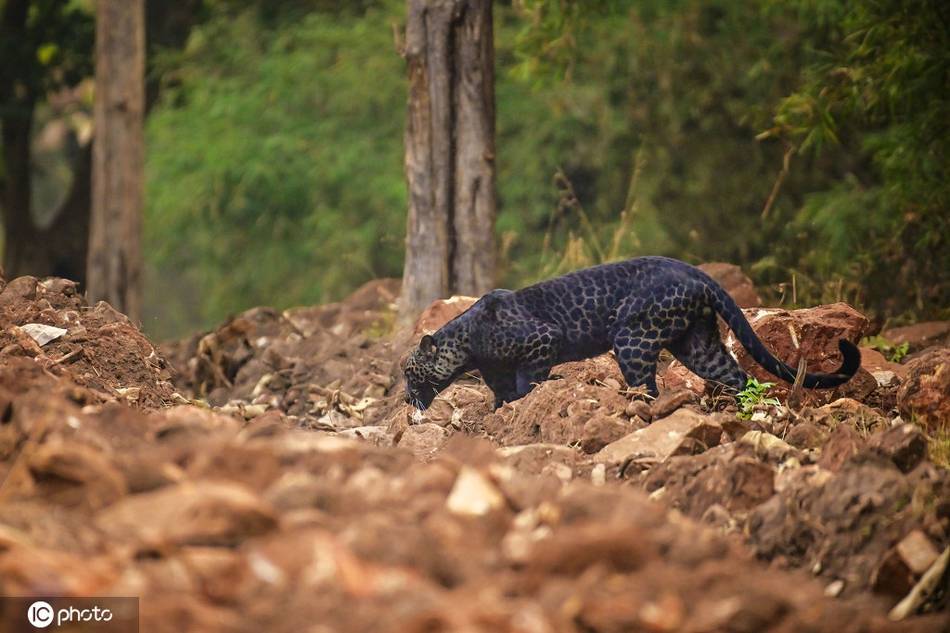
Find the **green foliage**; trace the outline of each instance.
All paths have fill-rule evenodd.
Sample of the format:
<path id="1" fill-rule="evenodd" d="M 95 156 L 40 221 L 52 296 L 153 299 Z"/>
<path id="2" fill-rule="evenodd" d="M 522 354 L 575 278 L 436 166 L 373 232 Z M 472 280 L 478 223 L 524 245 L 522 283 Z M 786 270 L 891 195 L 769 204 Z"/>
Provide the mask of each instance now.
<path id="1" fill-rule="evenodd" d="M 909 350 L 909 344 L 906 342 L 899 344 L 895 344 L 880 335 L 868 337 L 862 340 L 862 346 L 875 349 L 885 356 L 889 361 L 899 363 L 907 354 Z"/>
<path id="2" fill-rule="evenodd" d="M 254 304 L 275 303 L 281 306 L 330 300 L 370 277 L 399 275 L 405 207 L 401 170 L 404 87 L 401 59 L 393 52 L 389 13 L 373 9 L 360 16 L 312 12 L 268 29 L 250 8 L 234 15 L 225 14 L 196 29 L 182 55 L 164 59 L 162 101 L 148 120 L 148 180 L 146 242 L 152 266 L 173 275 L 177 271 L 200 296 L 201 320 L 206 324 Z"/>
<path id="3" fill-rule="evenodd" d="M 737 394 L 736 398 L 739 408 L 737 415 L 740 419 L 751 419 L 753 413 L 757 405 L 776 406 L 781 404 L 775 397 L 768 397 L 768 391 L 775 386 L 772 382 L 759 382 L 755 377 L 749 377 L 745 388 Z"/>
<path id="4" fill-rule="evenodd" d="M 800 86 L 778 105 L 773 133 L 784 137 L 803 151 L 819 156 L 845 150 L 851 164 L 842 179 L 825 189 L 807 195 L 793 226 L 807 241 L 821 243 L 826 249 L 810 249 L 805 259 L 819 276 L 834 272 L 865 288 L 863 299 L 879 312 L 894 314 L 910 311 L 934 312 L 950 305 L 950 214 L 946 213 L 950 202 L 950 146 L 950 94 L 946 89 L 950 75 L 950 11 L 941 0 L 821 0 L 802 0 L 792 3 L 806 23 L 816 24 L 823 46 L 807 57 Z"/>
<path id="5" fill-rule="evenodd" d="M 501 284 L 512 287 L 587 264 L 643 254 L 667 254 L 691 261 L 726 260 L 745 265 L 766 295 L 782 283 L 771 299 L 802 304 L 843 299 L 886 315 L 938 315 L 947 308 L 948 252 L 946 150 L 947 50 L 940 3 L 887 0 L 753 0 L 741 4 L 728 0 L 520 0 L 495 4 L 497 147 Z M 159 334 L 180 333 L 259 302 L 283 306 L 336 299 L 369 278 L 401 274 L 406 200 L 401 155 L 406 93 L 403 63 L 394 50 L 393 31 L 403 21 L 404 0 L 346 3 L 329 0 L 206 0 L 207 20 L 193 32 L 183 53 L 165 50 L 152 59 L 153 73 L 163 81 L 162 99 L 148 120 L 147 250 L 152 268 L 171 280 L 174 302 L 150 309 L 170 325 Z M 201 308 L 180 324 L 171 322 L 193 304 Z"/>

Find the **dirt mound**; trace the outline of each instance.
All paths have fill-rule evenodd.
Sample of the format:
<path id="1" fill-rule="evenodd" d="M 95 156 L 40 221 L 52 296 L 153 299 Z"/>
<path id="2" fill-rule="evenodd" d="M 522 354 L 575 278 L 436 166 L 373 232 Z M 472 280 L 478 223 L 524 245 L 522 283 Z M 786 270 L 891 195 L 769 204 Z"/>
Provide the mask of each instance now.
<path id="1" fill-rule="evenodd" d="M 379 418 L 386 413 L 393 399 L 386 399 L 398 377 L 398 355 L 405 348 L 409 333 L 402 333 L 403 340 L 388 338 L 395 316 L 396 280 L 379 280 L 365 285 L 343 302 L 309 308 L 293 308 L 282 313 L 270 308 L 253 308 L 234 317 L 213 331 L 197 335 L 187 340 L 162 346 L 162 350 L 178 370 L 178 385 L 189 397 L 205 399 L 214 406 L 231 405 L 231 409 L 251 417 L 269 410 L 280 411 L 298 426 L 331 431 L 341 431 Z"/>
<path id="2" fill-rule="evenodd" d="M 125 319 L 101 306 L 86 308 L 69 282 L 14 280 L 0 294 L 0 308 L 10 321 L 0 353 L 0 578 L 5 595 L 139 595 L 144 630 L 293 631 L 319 624 L 329 630 L 616 631 L 939 631 L 948 624 L 946 562 L 950 535 L 948 472 L 927 460 L 928 437 L 894 408 L 907 373 L 878 380 L 862 401 L 844 398 L 823 406 L 758 404 L 738 419 L 735 405 L 704 391 L 666 389 L 655 402 L 625 385 L 610 355 L 564 365 L 525 398 L 492 412 L 492 395 L 475 375 L 447 389 L 424 414 L 402 403 L 398 361 L 415 339 L 414 328 L 392 332 L 395 283 L 374 282 L 339 304 L 284 311 L 256 307 L 189 341 L 162 347 L 180 371 L 175 395 L 156 350 Z M 118 340 L 125 346 L 123 362 L 96 360 Z M 23 327 L 31 323 L 68 330 L 42 346 L 35 338 L 57 331 Z M 427 329 L 456 312 L 434 310 Z"/>
<path id="3" fill-rule="evenodd" d="M 12 445 L 23 446 L 17 459 L 4 460 L 11 467 L 0 507 L 0 586 L 6 595 L 139 595 L 143 628 L 152 631 L 292 631 L 314 622 L 345 631 L 524 630 L 526 618 L 540 631 L 613 631 L 633 628 L 666 631 L 755 630 L 938 630 L 943 620 L 926 617 L 898 627 L 884 618 L 885 605 L 867 596 L 844 602 L 825 597 L 823 586 L 802 576 L 766 569 L 734 545 L 627 488 L 522 474 L 486 444 L 454 440 L 432 462 L 419 461 L 409 452 L 316 432 L 244 423 L 188 405 L 150 414 L 115 405 L 82 408 L 68 400 L 26 395 L 19 398 L 5 432 Z"/>
<path id="4" fill-rule="evenodd" d="M 139 407 L 152 407 L 173 402 L 175 398 L 169 369 L 155 348 L 127 318 L 103 301 L 90 307 L 77 292 L 75 282 L 53 278 L 40 281 L 32 277 L 20 277 L 9 282 L 0 293 L 0 371 L 8 368 L 22 358 L 31 358 L 48 373 L 66 378 L 74 384 L 85 387 L 97 401 L 122 400 Z M 27 388 L 31 381 L 21 384 L 7 374 L 2 386 L 15 391 Z"/>

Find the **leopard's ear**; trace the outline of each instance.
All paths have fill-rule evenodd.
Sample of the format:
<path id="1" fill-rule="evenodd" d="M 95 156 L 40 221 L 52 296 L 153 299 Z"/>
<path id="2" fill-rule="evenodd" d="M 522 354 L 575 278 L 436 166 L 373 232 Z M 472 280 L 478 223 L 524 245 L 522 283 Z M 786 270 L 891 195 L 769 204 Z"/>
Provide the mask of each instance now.
<path id="1" fill-rule="evenodd" d="M 428 356 L 432 356 L 436 352 L 437 348 L 434 338 L 430 335 L 424 335 L 419 344 L 419 348 L 422 352 Z"/>

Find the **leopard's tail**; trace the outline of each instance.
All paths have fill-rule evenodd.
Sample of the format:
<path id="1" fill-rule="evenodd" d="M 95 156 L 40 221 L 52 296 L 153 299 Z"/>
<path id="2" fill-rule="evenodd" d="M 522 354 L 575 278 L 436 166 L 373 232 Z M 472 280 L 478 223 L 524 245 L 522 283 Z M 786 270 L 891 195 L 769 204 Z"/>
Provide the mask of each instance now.
<path id="1" fill-rule="evenodd" d="M 711 305 L 720 316 L 725 320 L 737 339 L 756 362 L 772 374 L 788 382 L 795 382 L 796 370 L 773 355 L 757 336 L 742 311 L 728 293 L 710 278 L 706 284 L 711 296 Z M 839 339 L 838 346 L 844 361 L 834 373 L 807 373 L 804 378 L 803 386 L 807 388 L 831 388 L 844 383 L 851 379 L 860 367 L 861 356 L 857 346 L 844 339 Z"/>

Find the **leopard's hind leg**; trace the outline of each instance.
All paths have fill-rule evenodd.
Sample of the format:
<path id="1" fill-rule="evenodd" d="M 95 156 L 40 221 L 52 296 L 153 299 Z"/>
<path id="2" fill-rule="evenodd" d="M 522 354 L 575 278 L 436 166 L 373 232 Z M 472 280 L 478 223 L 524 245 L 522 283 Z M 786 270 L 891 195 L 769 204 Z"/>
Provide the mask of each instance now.
<path id="1" fill-rule="evenodd" d="M 645 386 L 649 394 L 654 397 L 658 395 L 658 390 L 656 382 L 656 365 L 662 346 L 658 339 L 651 339 L 644 337 L 648 330 L 639 326 L 618 328 L 613 340 L 613 350 L 625 381 L 630 387 Z"/>
<path id="2" fill-rule="evenodd" d="M 747 375 L 741 368 L 736 360 L 727 350 L 722 342 L 714 313 L 709 312 L 693 322 L 686 332 L 667 347 L 674 357 L 688 369 L 705 380 L 721 384 L 737 392 L 745 387 Z"/>

